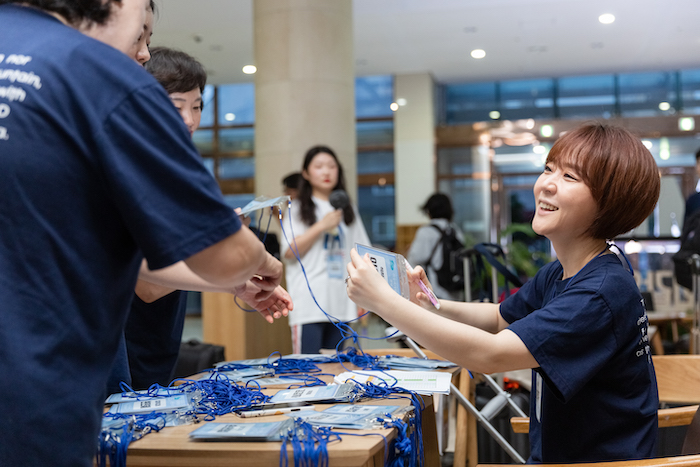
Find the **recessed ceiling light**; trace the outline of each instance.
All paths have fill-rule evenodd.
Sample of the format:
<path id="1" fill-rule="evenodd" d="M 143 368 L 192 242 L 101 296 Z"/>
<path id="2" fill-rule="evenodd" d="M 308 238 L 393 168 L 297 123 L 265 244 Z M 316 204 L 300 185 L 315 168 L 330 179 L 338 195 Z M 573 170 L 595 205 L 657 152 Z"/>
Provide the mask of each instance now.
<path id="1" fill-rule="evenodd" d="M 605 14 L 600 15 L 598 19 L 600 23 L 605 24 L 611 24 L 615 21 L 615 17 L 613 14 L 607 13 Z"/>
<path id="2" fill-rule="evenodd" d="M 256 73 L 257 69 L 254 65 L 247 65 L 243 67 L 242 70 L 245 74 L 252 74 Z"/>
<path id="3" fill-rule="evenodd" d="M 500 113 L 500 112 L 495 110 L 490 112 L 489 113 L 489 117 L 494 120 L 495 120 L 499 119 L 501 114 Z"/>
<path id="4" fill-rule="evenodd" d="M 482 49 L 475 49 L 471 51 L 471 57 L 475 59 L 480 59 L 484 58 L 486 54 L 484 50 Z"/>
<path id="5" fill-rule="evenodd" d="M 228 121 L 234 121 L 235 119 L 235 114 L 233 113 L 226 113 L 224 116 L 225 120 Z"/>
<path id="6" fill-rule="evenodd" d="M 396 102 L 394 102 L 390 104 L 390 109 L 395 112 L 396 111 L 398 110 L 399 106 Z"/>
<path id="7" fill-rule="evenodd" d="M 678 124 L 680 130 L 683 131 L 693 131 L 695 128 L 695 119 L 692 117 L 684 117 L 679 119 Z"/>
<path id="8" fill-rule="evenodd" d="M 404 98 L 398 98 L 396 101 L 396 103 L 400 106 L 405 106 L 407 104 L 407 100 Z"/>
<path id="9" fill-rule="evenodd" d="M 658 108 L 662 111 L 668 111 L 671 107 L 670 103 L 666 102 L 661 102 L 660 104 L 659 102 Z"/>
<path id="10" fill-rule="evenodd" d="M 542 125 L 540 128 L 540 135 L 544 137 L 548 138 L 553 136 L 554 130 L 552 126 L 547 124 L 548 125 Z"/>

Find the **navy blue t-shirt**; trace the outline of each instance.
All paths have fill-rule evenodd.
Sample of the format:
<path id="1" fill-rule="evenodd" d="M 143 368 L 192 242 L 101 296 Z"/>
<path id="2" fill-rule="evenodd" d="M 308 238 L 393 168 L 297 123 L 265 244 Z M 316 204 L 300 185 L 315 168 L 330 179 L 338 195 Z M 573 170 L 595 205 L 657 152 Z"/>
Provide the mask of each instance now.
<path id="1" fill-rule="evenodd" d="M 531 396 L 530 427 L 531 462 L 544 463 L 590 462 L 654 457 L 657 432 L 658 395 L 647 332 L 647 317 L 642 299 L 633 277 L 613 253 L 596 257 L 571 279 L 562 280 L 563 269 L 558 261 L 546 265 L 514 295 L 501 304 L 500 311 L 512 331 L 519 336 L 540 365 L 533 373 Z"/>
<path id="2" fill-rule="evenodd" d="M 4 4 L 0 8 L 0 150 L 0 373 L 4 377 L 0 400 L 0 465 L 90 466 L 96 449 L 107 378 L 122 333 L 142 257 L 154 270 L 180 261 L 238 231 L 241 223 L 225 203 L 214 179 L 203 165 L 184 124 L 162 87 L 141 67 L 123 53 L 82 34 L 39 10 Z"/>
<path id="3" fill-rule="evenodd" d="M 135 294 L 125 329 L 125 334 L 129 366 L 133 389 L 145 389 L 156 383 L 166 386 L 172 381 L 181 343 L 186 311 L 186 302 L 187 292 L 181 291 L 175 291 L 151 303 L 146 303 Z"/>

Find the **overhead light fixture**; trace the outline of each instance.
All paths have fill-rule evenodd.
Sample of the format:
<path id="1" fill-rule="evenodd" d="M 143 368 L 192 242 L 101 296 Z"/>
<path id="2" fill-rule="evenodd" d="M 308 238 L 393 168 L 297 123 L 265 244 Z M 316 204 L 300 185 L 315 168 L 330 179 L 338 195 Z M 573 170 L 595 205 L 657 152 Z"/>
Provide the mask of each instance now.
<path id="1" fill-rule="evenodd" d="M 605 24 L 611 24 L 615 21 L 615 17 L 613 14 L 607 13 L 605 14 L 600 15 L 598 19 L 600 23 Z"/>
<path id="2" fill-rule="evenodd" d="M 489 117 L 494 120 L 495 120 L 499 119 L 501 115 L 499 111 L 494 110 L 494 111 L 489 112 Z"/>
<path id="3" fill-rule="evenodd" d="M 547 151 L 546 147 L 542 145 L 537 145 L 533 147 L 533 152 L 536 154 L 545 154 Z"/>
<path id="4" fill-rule="evenodd" d="M 252 65 L 247 65 L 242 68 L 243 73 L 248 74 L 252 74 L 256 73 L 257 69 L 256 66 Z"/>
<path id="5" fill-rule="evenodd" d="M 643 145 L 649 150 L 651 150 L 653 146 L 653 145 L 652 141 L 648 140 L 642 140 Z"/>
<path id="6" fill-rule="evenodd" d="M 481 59 L 485 57 L 486 56 L 486 52 L 482 49 L 475 49 L 471 51 L 471 57 L 475 59 Z"/>
<path id="7" fill-rule="evenodd" d="M 405 106 L 407 104 L 407 100 L 404 98 L 398 98 L 396 101 L 396 102 L 398 105 L 399 106 Z"/>
<path id="8" fill-rule="evenodd" d="M 234 121 L 235 119 L 235 114 L 233 113 L 227 113 L 224 115 L 224 119 L 227 121 Z"/>
<path id="9" fill-rule="evenodd" d="M 548 138 L 553 136 L 554 132 L 552 125 L 542 125 L 540 128 L 540 135 L 543 137 Z"/>
<path id="10" fill-rule="evenodd" d="M 390 104 L 390 109 L 395 112 L 398 110 L 399 106 L 396 102 L 394 102 Z"/>
<path id="11" fill-rule="evenodd" d="M 660 110 L 664 111 L 668 111 L 671 107 L 670 103 L 666 102 L 660 102 L 658 106 Z"/>
<path id="12" fill-rule="evenodd" d="M 678 119 L 678 126 L 681 131 L 693 131 L 695 128 L 695 119 L 692 117 L 683 117 Z"/>
<path id="13" fill-rule="evenodd" d="M 659 154 L 660 159 L 664 160 L 668 160 L 670 157 L 670 143 L 668 139 L 669 138 L 663 137 L 659 140 L 660 145 Z"/>

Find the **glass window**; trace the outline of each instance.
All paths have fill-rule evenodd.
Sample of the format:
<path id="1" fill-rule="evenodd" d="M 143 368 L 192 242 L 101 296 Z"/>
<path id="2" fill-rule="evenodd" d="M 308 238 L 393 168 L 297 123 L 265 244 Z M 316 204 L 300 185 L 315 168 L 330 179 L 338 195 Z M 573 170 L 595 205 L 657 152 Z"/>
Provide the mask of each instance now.
<path id="1" fill-rule="evenodd" d="M 618 75 L 619 103 L 621 115 L 627 117 L 642 117 L 662 115 L 668 112 L 672 112 L 676 103 L 676 94 L 675 90 L 676 78 L 676 73 L 654 72 L 652 73 L 630 73 Z M 659 108 L 662 103 L 670 103 L 670 108 L 666 110 Z"/>
<path id="2" fill-rule="evenodd" d="M 691 114 L 700 114 L 700 69 L 690 70 L 681 71 L 679 74 L 681 93 L 684 113 Z"/>
<path id="3" fill-rule="evenodd" d="M 491 120 L 488 113 L 494 110 L 498 110 L 497 87 L 495 82 L 487 83 L 462 84 L 446 85 L 444 89 L 445 100 L 446 124 L 455 124 L 469 122 L 486 121 Z"/>
<path id="4" fill-rule="evenodd" d="M 488 161 L 489 160 L 477 155 L 479 148 L 465 147 L 457 147 L 453 148 L 439 148 L 438 153 L 437 166 L 438 176 L 463 175 L 469 175 L 480 172 L 489 172 Z"/>
<path id="5" fill-rule="evenodd" d="M 500 84 L 500 107 L 501 119 L 514 120 L 532 118 L 540 118 L 551 119 L 555 117 L 554 106 L 554 79 L 533 79 L 535 80 L 511 81 L 505 81 Z"/>
<path id="6" fill-rule="evenodd" d="M 615 79 L 613 75 L 598 75 L 594 76 L 568 77 L 558 79 L 558 91 L 557 104 L 560 117 L 573 119 L 600 116 L 610 119 L 615 113 Z"/>
<path id="7" fill-rule="evenodd" d="M 231 179 L 240 179 L 253 178 L 255 173 L 255 161 L 253 157 L 248 157 L 244 158 L 219 158 L 218 175 L 221 180 Z"/>
<path id="8" fill-rule="evenodd" d="M 233 128 L 223 129 L 219 131 L 219 152 L 224 153 L 240 151 L 254 151 L 254 128 L 250 127 L 245 127 L 243 128 Z"/>
<path id="9" fill-rule="evenodd" d="M 389 146 L 393 145 L 394 129 L 393 120 L 388 120 L 386 121 L 361 121 L 356 123 L 357 139 L 357 148 L 377 146 Z"/>
<path id="10" fill-rule="evenodd" d="M 200 154 L 211 154 L 213 151 L 213 130 L 196 130 L 193 135 L 193 141 Z"/>
<path id="11" fill-rule="evenodd" d="M 249 203 L 255 198 L 255 194 L 251 193 L 247 194 L 232 194 L 224 195 L 224 200 L 229 207 L 233 208 L 242 207 Z"/>
<path id="12" fill-rule="evenodd" d="M 393 101 L 393 76 L 389 75 L 385 76 L 379 76 L 357 77 L 355 80 L 355 96 L 356 118 L 381 117 L 391 117 L 393 113 L 390 108 L 390 105 Z"/>
<path id="13" fill-rule="evenodd" d="M 214 85 L 206 85 L 202 96 L 203 104 L 202 117 L 201 115 L 200 127 L 209 127 L 214 125 Z"/>
<path id="14" fill-rule="evenodd" d="M 242 83 L 238 84 L 218 85 L 218 123 L 222 126 L 229 124 L 252 124 L 255 120 L 255 89 L 253 83 Z"/>
<path id="15" fill-rule="evenodd" d="M 369 174 L 394 173 L 394 155 L 393 151 L 362 151 L 357 153 L 357 174 Z"/>
<path id="16" fill-rule="evenodd" d="M 390 249 L 394 248 L 396 239 L 395 226 L 395 197 L 393 185 L 386 185 L 382 186 L 377 185 L 373 186 L 362 186 L 358 187 L 358 209 L 360 212 L 363 224 L 370 238 L 371 243 L 375 245 L 381 245 Z"/>
<path id="17" fill-rule="evenodd" d="M 464 178 L 462 179 L 444 179 L 439 181 L 438 185 L 439 191 L 448 194 L 451 198 L 454 210 L 454 221 L 462 230 L 465 236 L 465 245 L 471 245 L 475 243 L 488 241 L 491 205 L 490 194 L 491 180 Z"/>

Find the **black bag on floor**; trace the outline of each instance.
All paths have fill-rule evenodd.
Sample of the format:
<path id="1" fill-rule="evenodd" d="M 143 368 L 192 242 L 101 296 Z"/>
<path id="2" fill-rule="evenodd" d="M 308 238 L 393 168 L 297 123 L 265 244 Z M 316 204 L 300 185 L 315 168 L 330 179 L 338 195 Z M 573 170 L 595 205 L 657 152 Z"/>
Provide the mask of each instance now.
<path id="1" fill-rule="evenodd" d="M 203 343 L 196 339 L 192 339 L 181 344 L 174 377 L 179 378 L 189 377 L 206 369 L 213 368 L 216 363 L 221 362 L 225 360 L 224 347 L 218 345 Z"/>

